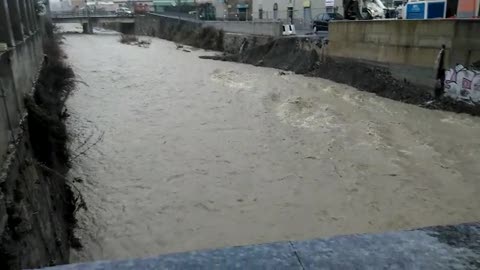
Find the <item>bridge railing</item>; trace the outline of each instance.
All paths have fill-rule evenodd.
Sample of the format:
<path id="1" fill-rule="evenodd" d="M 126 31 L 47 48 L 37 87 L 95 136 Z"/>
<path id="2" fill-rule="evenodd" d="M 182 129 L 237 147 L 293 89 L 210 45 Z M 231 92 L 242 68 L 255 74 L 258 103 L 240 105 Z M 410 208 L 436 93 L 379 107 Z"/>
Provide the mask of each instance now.
<path id="1" fill-rule="evenodd" d="M 126 17 L 126 15 L 122 15 L 118 14 L 117 15 L 115 11 L 94 11 L 81 10 L 77 11 L 52 11 L 51 14 L 52 18 L 65 18 L 86 17 L 112 17 L 117 16 Z"/>

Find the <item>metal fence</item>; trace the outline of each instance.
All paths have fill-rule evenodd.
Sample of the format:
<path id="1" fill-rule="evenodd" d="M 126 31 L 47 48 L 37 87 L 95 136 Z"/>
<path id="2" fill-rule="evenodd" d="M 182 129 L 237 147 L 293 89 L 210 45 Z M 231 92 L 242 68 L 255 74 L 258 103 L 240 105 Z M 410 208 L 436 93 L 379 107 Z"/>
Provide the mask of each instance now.
<path id="1" fill-rule="evenodd" d="M 78 17 L 86 17 L 88 16 L 93 17 L 97 17 L 120 16 L 119 14 L 117 15 L 115 11 L 96 10 L 92 11 L 82 10 L 78 10 L 76 11 L 52 11 L 51 13 L 51 17 L 54 18 Z"/>
<path id="2" fill-rule="evenodd" d="M 158 12 L 152 12 L 153 14 L 157 14 L 166 16 L 183 18 L 192 19 L 197 19 L 197 14 L 192 12 L 180 12 L 164 11 L 160 12 L 156 11 Z"/>
<path id="3" fill-rule="evenodd" d="M 324 8 L 307 8 L 300 10 L 273 10 L 272 8 L 269 10 L 260 10 L 254 11 L 253 16 L 255 21 L 280 21 L 286 24 L 294 24 L 297 29 L 305 29 L 310 28 L 314 19 L 320 14 L 335 12 L 339 12 L 337 8 L 332 8 L 328 9 Z"/>
<path id="4" fill-rule="evenodd" d="M 252 21 L 252 16 L 251 12 L 246 11 L 248 12 L 242 13 L 230 12 L 222 16 L 218 14 L 215 16 L 215 20 L 220 21 Z M 186 18 L 202 20 L 201 15 L 196 13 L 191 12 L 189 13 L 180 12 L 160 11 L 156 11 L 151 13 L 160 15 L 169 16 L 173 16 L 181 18 Z"/>
<path id="5" fill-rule="evenodd" d="M 287 24 L 294 24 L 297 31 L 298 30 L 311 31 L 313 22 L 316 17 L 321 14 L 335 12 L 339 13 L 339 8 L 309 8 L 293 10 L 284 9 L 282 10 L 273 10 L 273 6 L 268 10 L 255 10 L 251 12 L 247 10 L 246 13 L 241 14 L 234 12 L 227 13 L 222 16 L 221 14 L 217 14 L 216 19 L 218 21 L 239 21 L 260 22 L 267 22 Z M 173 16 L 184 19 L 191 20 L 198 20 L 196 13 L 190 12 L 191 13 L 173 12 L 154 12 L 157 14 L 167 16 Z"/>

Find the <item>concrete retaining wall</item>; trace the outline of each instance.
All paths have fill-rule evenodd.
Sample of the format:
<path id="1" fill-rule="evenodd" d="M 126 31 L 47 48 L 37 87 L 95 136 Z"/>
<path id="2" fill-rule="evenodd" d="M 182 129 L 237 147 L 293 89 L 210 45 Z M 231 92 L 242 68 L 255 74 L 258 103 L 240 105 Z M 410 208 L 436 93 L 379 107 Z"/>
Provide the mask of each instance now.
<path id="1" fill-rule="evenodd" d="M 327 52 L 329 56 L 355 59 L 389 67 L 393 75 L 400 78 L 404 78 L 415 83 L 426 86 L 433 86 L 435 79 L 435 63 L 442 45 L 446 45 L 445 67 L 450 67 L 458 63 L 468 65 L 480 59 L 480 20 L 393 20 L 391 21 L 338 21 L 330 24 L 329 33 L 329 43 Z"/>
<path id="2" fill-rule="evenodd" d="M 160 36 L 161 32 L 165 29 L 170 27 L 173 29 L 178 28 L 187 29 L 193 31 L 201 27 L 200 23 L 194 20 L 190 20 L 185 18 L 181 18 L 172 16 L 166 16 L 155 14 L 148 14 L 144 16 L 140 16 L 136 17 L 135 24 L 135 33 L 137 34 L 153 36 Z"/>
<path id="3" fill-rule="evenodd" d="M 268 22 L 236 21 L 201 21 L 183 17 L 155 14 L 146 14 L 148 15 L 136 17 L 135 26 L 137 30 L 142 30 L 146 34 L 150 34 L 146 28 L 150 28 L 154 25 L 158 30 L 158 27 L 162 27 L 161 24 L 176 25 L 180 24 L 185 25 L 189 25 L 195 28 L 202 27 L 207 27 L 209 26 L 219 30 L 222 30 L 227 33 L 238 33 L 250 35 L 258 35 L 276 37 L 281 36 L 282 32 L 282 26 L 281 22 Z"/>
<path id="4" fill-rule="evenodd" d="M 135 25 L 135 33 L 139 35 L 145 35 L 158 37 L 190 45 L 194 45 L 191 39 L 201 28 L 209 26 L 217 29 L 221 29 L 219 24 L 211 25 L 210 24 L 184 18 L 152 14 L 147 14 L 149 15 L 137 17 Z M 245 42 L 249 46 L 263 45 L 272 40 L 274 37 L 266 35 L 257 35 L 242 33 L 234 33 L 226 31 L 223 36 L 223 51 L 231 53 L 237 53 Z"/>
<path id="5" fill-rule="evenodd" d="M 51 131 L 61 127 L 54 121 L 56 112 L 42 109 L 45 94 L 34 106 L 35 100 L 29 97 L 28 115 L 24 96 L 32 95 L 35 84 L 38 80 L 37 91 L 53 92 L 53 85 L 57 85 L 59 74 L 45 71 L 41 72 L 44 55 L 44 39 L 49 38 L 42 29 L 31 34 L 6 52 L 0 54 L 0 84 L 4 94 L 0 99 L 0 263 L 0 269 L 28 269 L 68 262 L 71 236 L 72 214 L 71 194 L 65 179 L 66 169 L 59 158 L 54 159 L 60 139 Z M 42 159 L 38 149 L 48 149 L 45 152 L 49 159 Z M 53 63 L 55 59 L 51 58 L 49 63 Z M 50 67 L 49 71 L 56 70 Z"/>
<path id="6" fill-rule="evenodd" d="M 10 48 L 4 52 L 0 51 L 0 96 L 4 94 L 4 98 L 0 98 L 0 165 L 4 161 L 7 149 L 15 130 L 18 126 L 21 117 L 24 112 L 23 97 L 26 91 L 30 91 L 39 67 L 42 56 L 42 46 L 41 35 L 37 32 L 39 28 L 38 18 L 34 14 L 32 0 L 20 1 L 12 1 L 12 3 L 2 0 L 0 3 L 0 42 L 5 44 Z"/>
<path id="7" fill-rule="evenodd" d="M 40 32 L 35 33 L 23 42 L 18 44 L 15 48 L 8 51 L 0 55 L 0 86 L 4 93 L 4 98 L 0 98 L 0 165 L 4 161 L 8 146 L 11 141 L 11 136 L 18 127 L 20 120 L 25 112 L 24 102 L 23 100 L 25 95 L 31 92 L 43 58 L 42 38 Z"/>
<path id="8" fill-rule="evenodd" d="M 38 155 L 34 149 L 51 142 L 42 140 L 51 136 L 45 126 L 50 125 L 48 113 L 39 110 L 35 119 L 35 113 L 26 114 L 25 96 L 33 94 L 33 90 L 43 64 L 44 52 L 43 42 L 47 37 L 44 18 L 36 15 L 34 0 L 16 0 L 12 1 L 0 0 L 0 42 L 8 45 L 7 50 L 0 51 L 0 216 L 0 269 L 28 269 L 68 262 L 70 246 L 71 205 L 67 203 L 71 198 L 65 178 L 58 176 L 65 174 L 66 169 L 59 164 L 48 164 L 56 173 L 47 170 L 36 162 Z M 56 76 L 42 74 L 44 82 Z"/>
<path id="9" fill-rule="evenodd" d="M 45 134 L 31 134 L 29 130 L 24 100 L 25 96 L 31 94 L 43 61 L 43 32 L 37 31 L 21 42 L 17 41 L 14 47 L 0 55 L 0 86 L 4 95 L 0 99 L 0 184 L 2 188 L 0 192 L 0 269 L 20 269 L 44 266 L 68 262 L 69 241 L 66 231 L 63 211 L 64 207 L 62 197 L 65 191 L 65 182 L 57 177 L 45 174 L 36 164 L 32 149 L 31 136 L 41 136 Z"/>
<path id="10" fill-rule="evenodd" d="M 281 22 L 267 21 L 264 22 L 260 21 L 207 21 L 203 22 L 203 26 L 211 26 L 217 29 L 220 29 L 228 33 L 238 33 L 254 35 L 261 35 L 277 37 L 282 35 L 282 26 Z"/>
<path id="11" fill-rule="evenodd" d="M 231 53 L 239 53 L 240 49 L 247 46 L 250 47 L 260 46 L 266 44 L 274 39 L 273 37 L 264 36 L 250 35 L 235 33 L 225 33 L 224 38 L 224 52 Z"/>

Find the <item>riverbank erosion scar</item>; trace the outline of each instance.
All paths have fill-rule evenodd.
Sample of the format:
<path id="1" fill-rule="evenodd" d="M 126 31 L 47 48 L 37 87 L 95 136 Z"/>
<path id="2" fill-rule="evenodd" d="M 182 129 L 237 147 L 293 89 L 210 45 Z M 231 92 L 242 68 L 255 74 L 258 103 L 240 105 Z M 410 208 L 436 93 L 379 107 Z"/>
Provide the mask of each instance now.
<path id="1" fill-rule="evenodd" d="M 64 55 L 59 45 L 60 39 L 53 32 L 53 27 L 48 23 L 38 33 L 10 52 L 1 56 L 11 65 L 13 77 L 19 77 L 18 81 L 28 81 L 28 74 L 38 72 L 32 67 L 37 67 L 41 70 L 34 79 L 33 94 L 31 90 L 32 84 L 22 85 L 18 82 L 9 84 L 9 91 L 15 93 L 19 106 L 16 110 L 10 110 L 8 121 L 11 136 L 8 142 L 8 150 L 4 156 L 0 174 L 0 269 L 16 269 L 33 268 L 68 263 L 70 250 L 75 222 L 76 198 L 65 176 L 69 166 L 69 155 L 66 145 L 68 139 L 64 119 L 66 115 L 63 104 L 74 87 L 74 72 L 64 61 Z M 24 66 L 22 53 L 35 62 L 27 69 L 19 69 L 15 64 Z M 9 78 L 2 75 L 3 87 Z M 17 63 L 13 63 L 14 56 L 18 58 Z M 14 119 L 20 119 L 18 125 Z M 28 49 L 22 51 L 23 46 Z"/>
<path id="2" fill-rule="evenodd" d="M 224 31 L 210 26 L 203 27 L 200 22 L 184 20 L 163 16 L 155 16 L 150 14 L 147 16 L 136 17 L 135 30 L 136 35 L 146 35 L 154 37 L 157 37 L 175 42 L 209 50 L 224 51 Z"/>

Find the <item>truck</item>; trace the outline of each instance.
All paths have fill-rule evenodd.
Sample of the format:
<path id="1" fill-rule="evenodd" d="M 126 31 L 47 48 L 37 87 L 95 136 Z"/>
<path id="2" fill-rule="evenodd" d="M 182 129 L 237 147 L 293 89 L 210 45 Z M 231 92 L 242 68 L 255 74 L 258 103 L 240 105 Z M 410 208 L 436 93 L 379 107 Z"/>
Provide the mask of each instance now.
<path id="1" fill-rule="evenodd" d="M 386 13 L 387 9 L 381 0 L 343 0 L 344 14 L 345 19 L 354 20 L 363 20 L 378 19 L 382 19 L 386 18 Z"/>

